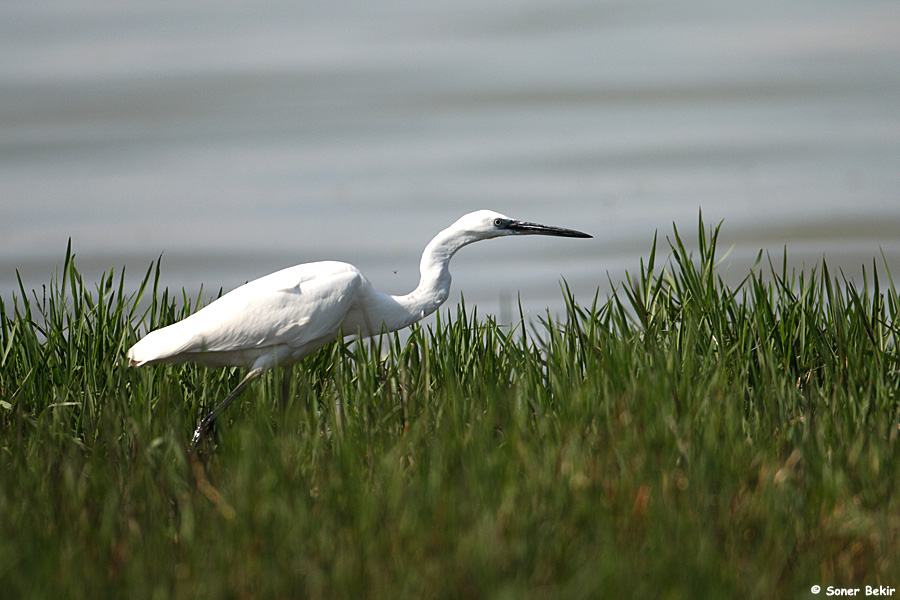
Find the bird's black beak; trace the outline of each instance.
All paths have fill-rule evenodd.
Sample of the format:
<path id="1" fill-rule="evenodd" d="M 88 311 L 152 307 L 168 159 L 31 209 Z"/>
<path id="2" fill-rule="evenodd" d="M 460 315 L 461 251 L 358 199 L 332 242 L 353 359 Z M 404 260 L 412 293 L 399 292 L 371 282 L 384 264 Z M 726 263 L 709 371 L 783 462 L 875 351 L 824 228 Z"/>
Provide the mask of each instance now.
<path id="1" fill-rule="evenodd" d="M 542 235 L 562 237 L 583 238 L 593 238 L 590 234 L 585 233 L 575 230 L 543 225 L 535 223 L 518 221 L 511 221 L 507 227 L 508 229 L 513 231 L 518 234 Z"/>

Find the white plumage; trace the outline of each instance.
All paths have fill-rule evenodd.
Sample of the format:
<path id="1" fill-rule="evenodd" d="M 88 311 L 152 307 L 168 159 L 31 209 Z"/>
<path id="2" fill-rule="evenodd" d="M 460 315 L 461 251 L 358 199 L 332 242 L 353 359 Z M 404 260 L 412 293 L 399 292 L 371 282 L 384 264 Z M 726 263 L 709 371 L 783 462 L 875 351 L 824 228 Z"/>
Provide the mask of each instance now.
<path id="1" fill-rule="evenodd" d="M 350 264 L 330 261 L 303 264 L 281 270 L 238 287 L 180 322 L 149 333 L 126 352 L 131 366 L 161 363 L 199 362 L 211 366 L 241 366 L 250 368 L 250 372 L 218 407 L 200 423 L 194 436 L 195 445 L 215 419 L 253 378 L 276 365 L 291 365 L 336 339 L 340 334 L 366 337 L 403 328 L 434 312 L 449 296 L 450 284 L 449 261 L 458 249 L 472 242 L 501 236 L 534 234 L 586 238 L 591 236 L 582 232 L 518 221 L 492 211 L 482 210 L 465 215 L 435 237 L 425 248 L 420 264 L 420 281 L 416 289 L 401 297 L 377 292 L 359 270 Z"/>
<path id="2" fill-rule="evenodd" d="M 150 333 L 127 351 L 130 362 L 134 367 L 164 362 L 179 363 L 193 361 L 212 366 L 272 367 L 276 364 L 291 364 L 320 348 L 335 338 L 336 333 L 365 290 L 371 293 L 371 287 L 363 275 L 352 265 L 336 262 L 315 262 L 290 267 L 250 282 L 228 293 L 184 320 Z"/>

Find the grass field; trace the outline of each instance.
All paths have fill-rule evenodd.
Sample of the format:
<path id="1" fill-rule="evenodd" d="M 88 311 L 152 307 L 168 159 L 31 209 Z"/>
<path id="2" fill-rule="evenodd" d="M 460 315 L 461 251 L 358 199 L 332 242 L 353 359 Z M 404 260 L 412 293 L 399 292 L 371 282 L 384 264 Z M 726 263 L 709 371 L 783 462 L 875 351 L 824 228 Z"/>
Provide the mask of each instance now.
<path id="1" fill-rule="evenodd" d="M 281 371 L 266 374 L 223 415 L 213 442 L 194 455 L 187 446 L 196 421 L 241 378 L 241 371 L 165 366 L 137 369 L 123 367 L 124 352 L 143 332 L 179 319 L 197 306 L 198 298 L 157 289 L 159 265 L 152 266 L 140 291 L 126 290 L 112 271 L 99 282 L 83 282 L 68 254 L 58 279 L 36 293 L 24 290 L 0 303 L 0 598 L 811 598 L 812 585 L 849 587 L 900 586 L 900 377 L 898 293 L 876 261 L 860 282 L 835 278 L 824 265 L 798 273 L 766 258 L 738 285 L 727 285 L 716 265 L 717 229 L 701 225 L 692 255 L 677 234 L 665 251 L 656 247 L 610 299 L 579 306 L 569 296 L 567 316 L 511 330 L 462 306 L 442 311 L 437 325 L 360 344 L 334 344 L 293 369 L 287 401 L 281 401 Z"/>

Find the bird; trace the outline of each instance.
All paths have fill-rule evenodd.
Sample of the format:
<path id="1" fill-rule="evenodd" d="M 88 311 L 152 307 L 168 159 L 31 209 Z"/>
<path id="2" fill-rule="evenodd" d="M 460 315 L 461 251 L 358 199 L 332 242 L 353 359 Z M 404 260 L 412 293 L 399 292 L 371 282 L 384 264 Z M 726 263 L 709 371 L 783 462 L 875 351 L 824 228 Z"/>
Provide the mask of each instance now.
<path id="1" fill-rule="evenodd" d="M 244 367 L 250 369 L 239 383 L 198 425 L 192 438 L 192 448 L 199 444 L 219 416 L 250 383 L 271 368 L 290 366 L 343 336 L 356 335 L 360 339 L 405 328 L 433 313 L 449 296 L 451 284 L 449 262 L 458 250 L 471 243 L 494 238 L 528 235 L 586 238 L 593 237 L 580 231 L 517 220 L 491 210 L 479 210 L 465 215 L 440 232 L 426 245 L 420 261 L 420 281 L 413 291 L 405 295 L 390 295 L 376 291 L 360 270 L 351 264 L 333 261 L 310 262 L 283 269 L 241 285 L 178 322 L 148 333 L 127 351 L 128 365 L 135 367 L 165 363 L 177 364 L 193 362 L 212 367 Z"/>

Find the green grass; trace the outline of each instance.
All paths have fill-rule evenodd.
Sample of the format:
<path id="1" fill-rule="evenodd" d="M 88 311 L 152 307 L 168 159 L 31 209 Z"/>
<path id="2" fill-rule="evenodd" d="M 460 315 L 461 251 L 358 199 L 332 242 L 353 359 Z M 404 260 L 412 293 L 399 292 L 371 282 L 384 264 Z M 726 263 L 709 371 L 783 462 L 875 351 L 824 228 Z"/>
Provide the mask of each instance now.
<path id="1" fill-rule="evenodd" d="M 241 379 L 240 370 L 208 370 L 194 366 L 126 368 L 123 353 L 142 333 L 190 314 L 200 299 L 158 290 L 159 264 L 152 267 L 139 291 L 127 290 L 111 271 L 96 286 L 82 281 L 68 252 L 61 275 L 44 289 L 0 302 L 0 596 L 12 598 L 730 598 L 811 598 L 810 586 L 900 585 L 900 406 L 899 297 L 892 281 L 873 264 L 858 284 L 833 278 L 824 265 L 800 273 L 762 259 L 739 285 L 727 285 L 715 261 L 718 230 L 699 223 L 699 250 L 689 253 L 677 231 L 663 266 L 654 241 L 650 256 L 610 299 L 583 306 L 567 295 L 568 315 L 511 330 L 462 307 L 442 312 L 436 325 L 359 344 L 334 344 L 294 368 L 287 402 L 280 402 L 281 372 L 266 374 L 223 415 L 213 444 L 195 457 L 187 446 L 199 417 Z"/>

